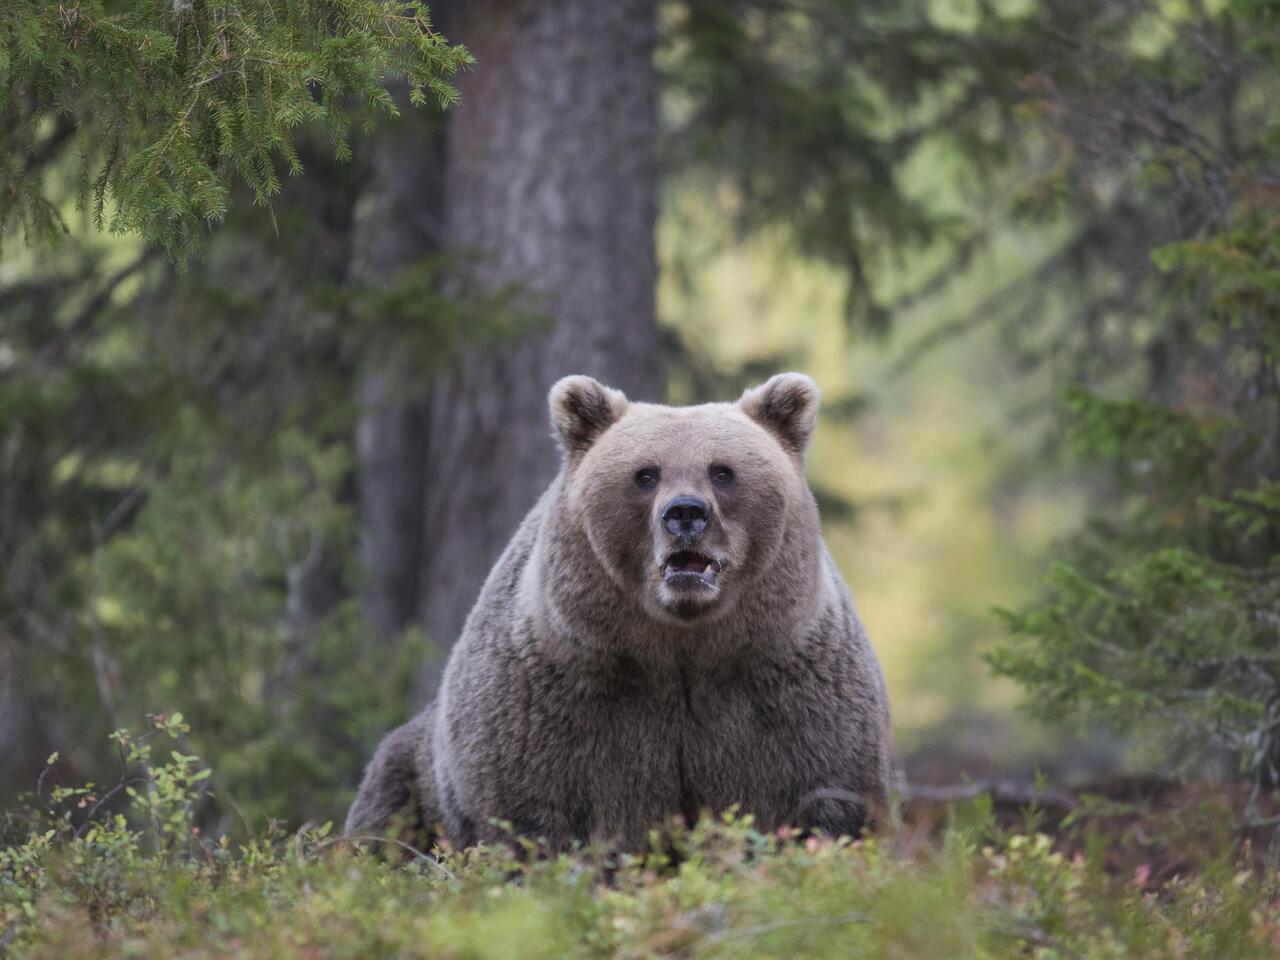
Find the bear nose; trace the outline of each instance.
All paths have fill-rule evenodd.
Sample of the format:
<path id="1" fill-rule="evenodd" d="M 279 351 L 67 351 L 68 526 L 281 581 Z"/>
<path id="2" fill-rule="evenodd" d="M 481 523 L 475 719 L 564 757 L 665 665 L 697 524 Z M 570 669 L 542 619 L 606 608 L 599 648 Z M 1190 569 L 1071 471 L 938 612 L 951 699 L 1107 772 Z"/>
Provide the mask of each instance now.
<path id="1" fill-rule="evenodd" d="M 709 516 L 709 509 L 707 503 L 698 497 L 690 496 L 679 496 L 672 499 L 663 509 L 662 518 L 665 527 L 672 535 L 688 537 L 699 534 L 706 528 Z"/>

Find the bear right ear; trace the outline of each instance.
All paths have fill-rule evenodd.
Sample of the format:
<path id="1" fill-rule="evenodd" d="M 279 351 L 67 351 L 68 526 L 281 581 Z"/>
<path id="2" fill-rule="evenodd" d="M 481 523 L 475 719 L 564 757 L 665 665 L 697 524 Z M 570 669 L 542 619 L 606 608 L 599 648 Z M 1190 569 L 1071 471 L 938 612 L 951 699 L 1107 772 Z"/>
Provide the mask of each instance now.
<path id="1" fill-rule="evenodd" d="M 746 391 L 739 401 L 739 407 L 749 416 L 774 434 L 791 453 L 803 456 L 816 421 L 820 397 L 819 389 L 810 377 L 799 373 L 776 374 L 762 385 Z"/>
<path id="2" fill-rule="evenodd" d="M 575 461 L 583 455 L 606 429 L 619 419 L 627 409 L 628 400 L 622 392 L 609 388 L 588 376 L 576 375 L 562 378 L 551 389 L 548 397 L 552 423 L 561 446 L 570 461 Z"/>

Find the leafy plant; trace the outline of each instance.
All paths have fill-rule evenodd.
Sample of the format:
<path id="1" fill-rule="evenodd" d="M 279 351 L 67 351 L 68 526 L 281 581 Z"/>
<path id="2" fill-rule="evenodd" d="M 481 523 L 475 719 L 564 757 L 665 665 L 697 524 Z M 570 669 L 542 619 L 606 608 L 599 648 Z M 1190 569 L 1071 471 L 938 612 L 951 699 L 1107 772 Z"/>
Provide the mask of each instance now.
<path id="1" fill-rule="evenodd" d="M 910 831 L 859 840 L 762 833 L 735 812 L 654 830 L 650 850 L 623 853 L 598 845 L 553 855 L 533 839 L 487 847 L 379 856 L 374 846 L 337 837 L 328 823 L 288 833 L 272 827 L 240 843 L 199 833 L 188 812 L 204 800 L 211 777 L 197 760 L 160 744 L 188 733 L 182 717 L 156 717 L 146 735 L 114 734 L 128 791 L 88 803 L 96 787 L 48 790 L 0 854 L 0 945 L 22 956 L 136 956 L 447 955 L 472 957 L 833 956 L 1040 958 L 1259 958 L 1272 956 L 1277 935 L 1275 877 L 1228 853 L 1155 888 L 1146 879 L 1110 875 L 1094 855 L 1070 851 L 1044 832 L 997 829 L 982 804 L 932 842 Z"/>

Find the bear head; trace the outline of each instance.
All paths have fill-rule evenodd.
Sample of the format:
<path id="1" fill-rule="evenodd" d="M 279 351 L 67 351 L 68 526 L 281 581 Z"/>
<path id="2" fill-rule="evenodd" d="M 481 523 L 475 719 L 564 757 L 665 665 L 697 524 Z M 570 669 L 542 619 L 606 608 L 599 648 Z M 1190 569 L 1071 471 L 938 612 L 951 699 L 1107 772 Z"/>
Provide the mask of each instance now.
<path id="1" fill-rule="evenodd" d="M 563 518 L 581 527 L 598 571 L 654 619 L 687 626 L 714 620 L 733 608 L 745 593 L 766 588 L 768 578 L 795 576 L 787 567 L 788 530 L 802 525 L 807 535 L 817 535 L 816 509 L 805 480 L 803 458 L 817 415 L 819 392 L 812 379 L 801 374 L 786 372 L 745 393 L 738 402 L 679 407 L 629 402 L 623 394 L 582 375 L 558 381 L 548 395 L 553 425 L 564 457 Z"/>

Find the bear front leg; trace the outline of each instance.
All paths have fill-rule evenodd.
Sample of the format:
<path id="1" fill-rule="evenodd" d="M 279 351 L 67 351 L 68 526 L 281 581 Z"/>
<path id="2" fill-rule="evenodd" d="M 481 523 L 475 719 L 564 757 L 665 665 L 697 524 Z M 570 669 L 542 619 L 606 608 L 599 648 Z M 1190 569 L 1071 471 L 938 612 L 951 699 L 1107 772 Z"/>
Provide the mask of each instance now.
<path id="1" fill-rule="evenodd" d="M 388 837 L 421 849 L 429 848 L 442 817 L 437 800 L 431 761 L 431 741 L 435 708 L 433 703 L 416 717 L 385 737 L 367 766 L 359 790 L 346 818 L 345 831 L 347 835 Z"/>

